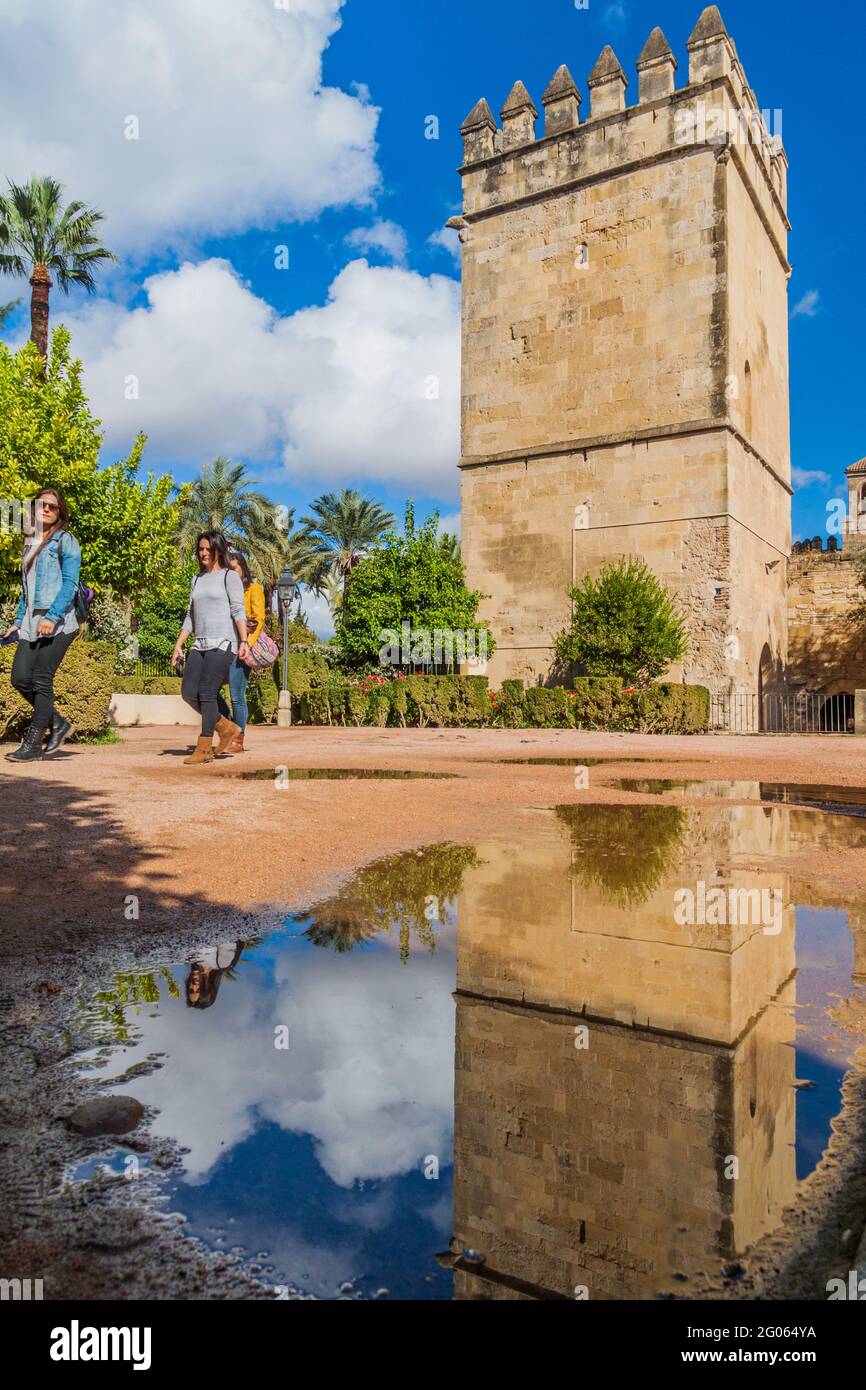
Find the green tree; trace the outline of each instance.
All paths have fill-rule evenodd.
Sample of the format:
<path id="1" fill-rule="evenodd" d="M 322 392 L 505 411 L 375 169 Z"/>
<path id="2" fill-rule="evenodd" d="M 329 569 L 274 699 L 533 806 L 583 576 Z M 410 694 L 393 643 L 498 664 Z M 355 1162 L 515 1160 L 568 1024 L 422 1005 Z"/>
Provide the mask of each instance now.
<path id="1" fill-rule="evenodd" d="M 294 564 L 296 579 L 305 580 L 309 550 L 294 527 L 293 511 L 280 508 L 257 490 L 243 463 L 233 463 L 226 457 L 220 456 L 202 467 L 199 477 L 190 486 L 182 504 L 178 541 L 179 550 L 185 556 L 193 553 L 197 536 L 203 531 L 221 530 L 233 546 L 246 555 L 254 573 L 267 588 L 273 587 L 285 563 Z"/>
<path id="2" fill-rule="evenodd" d="M 41 487 L 54 484 L 64 492 L 70 505 L 71 528 L 83 547 L 82 576 L 94 589 L 111 588 L 119 599 L 129 599 L 158 584 L 175 555 L 174 537 L 179 503 L 171 476 L 136 478 L 146 438 L 138 437 L 128 458 L 99 467 L 99 454 L 102 442 L 100 422 L 92 416 L 81 382 L 82 364 L 70 357 L 68 329 L 61 326 L 53 332 L 50 359 L 45 365 L 31 342 L 13 354 L 0 342 L 0 499 L 24 501 Z M 21 543 L 20 526 L 0 526 L 0 591 L 18 590 Z"/>
<path id="3" fill-rule="evenodd" d="M 587 575 L 571 590 L 572 620 L 570 628 L 555 638 L 555 651 L 558 662 L 588 676 L 619 676 L 636 685 L 645 685 L 658 677 L 673 663 L 681 660 L 687 652 L 688 640 L 684 619 L 672 594 L 658 581 L 644 561 L 632 557 L 606 565 L 597 578 Z"/>
<path id="4" fill-rule="evenodd" d="M 192 582 L 198 570 L 198 562 L 189 556 L 184 560 L 176 559 L 167 568 L 158 587 L 142 594 L 134 604 L 139 655 L 141 662 L 168 665 L 177 637 L 187 610 Z"/>
<path id="5" fill-rule="evenodd" d="M 309 913 L 294 919 L 298 924 L 306 924 L 304 936 L 316 946 L 339 953 L 345 953 L 379 935 L 396 936 L 399 941 L 401 962 L 408 963 L 413 940 L 431 954 L 435 952 L 438 917 L 430 918 L 430 903 L 434 900 L 446 909 L 457 900 L 467 870 L 479 864 L 477 850 L 473 847 L 445 843 L 375 861 L 365 867 L 333 897 L 313 907 Z"/>
<path id="6" fill-rule="evenodd" d="M 584 888 L 600 891 L 605 899 L 621 908 L 640 907 L 673 871 L 688 825 L 688 813 L 683 807 L 634 805 L 571 805 L 556 806 L 555 814 L 569 829 L 573 842 L 572 874 Z"/>
<path id="7" fill-rule="evenodd" d="M 324 494 L 310 505 L 311 515 L 301 518 L 303 533 L 308 541 L 311 559 L 319 564 L 317 580 L 330 593 L 332 612 L 337 610 L 349 577 L 364 557 L 394 523 L 394 517 L 377 503 L 362 496 L 358 491 L 345 489 L 338 494 L 332 493 Z"/>
<path id="8" fill-rule="evenodd" d="M 438 535 L 438 516 L 434 514 L 420 528 L 416 528 L 411 501 L 406 506 L 404 532 L 401 536 L 393 530 L 352 571 L 351 583 L 346 586 L 337 616 L 337 643 L 344 663 L 354 669 L 378 661 L 380 652 L 389 640 L 384 633 L 402 634 L 402 625 L 407 622 L 414 633 L 457 632 L 478 646 L 484 641 L 489 655 L 496 646 L 488 625 L 477 621 L 477 610 L 482 594 L 467 587 L 462 561 L 455 557 L 448 537 Z M 412 664 L 430 664 L 430 657 L 421 655 L 417 639 L 412 641 Z"/>
<path id="9" fill-rule="evenodd" d="M 117 259 L 101 244 L 97 233 L 104 214 L 77 200 L 63 206 L 63 186 L 51 177 L 34 178 L 22 186 L 8 180 L 8 192 L 0 196 L 0 273 L 29 279 L 31 287 L 31 338 L 44 361 L 48 354 L 49 299 L 53 273 L 60 288 L 67 294 L 74 284 L 92 293 L 95 288 L 94 270 L 103 262 Z"/>

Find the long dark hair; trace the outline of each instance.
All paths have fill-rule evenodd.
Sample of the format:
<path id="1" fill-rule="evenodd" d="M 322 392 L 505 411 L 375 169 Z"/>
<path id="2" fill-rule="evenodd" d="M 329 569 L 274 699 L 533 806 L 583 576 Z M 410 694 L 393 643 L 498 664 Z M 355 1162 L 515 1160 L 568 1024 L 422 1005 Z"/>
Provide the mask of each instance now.
<path id="1" fill-rule="evenodd" d="M 196 543 L 196 554 L 198 558 L 198 549 L 202 541 L 206 541 L 210 547 L 212 555 L 216 557 L 220 568 L 228 569 L 228 543 L 223 533 L 217 530 L 211 530 L 199 534 Z M 200 573 L 204 572 L 200 565 Z"/>
<path id="2" fill-rule="evenodd" d="M 43 486 L 35 495 L 32 500 L 30 513 L 33 532 L 37 531 L 36 516 L 36 504 L 40 498 L 50 495 L 56 499 L 58 506 L 58 528 L 67 529 L 69 524 L 69 512 L 67 503 L 64 495 L 60 489 L 54 486 Z"/>
<path id="3" fill-rule="evenodd" d="M 190 963 L 185 987 L 187 1007 L 203 1010 L 211 1008 L 216 1001 L 224 974 L 231 979 L 235 978 L 235 968 L 238 964 L 247 943 L 243 941 L 236 943 L 233 959 L 227 967 L 206 967 L 196 960 Z M 199 987 L 199 997 L 193 1002 L 191 995 L 197 982 Z"/>
<path id="4" fill-rule="evenodd" d="M 229 550 L 228 557 L 229 561 L 235 561 L 239 564 L 241 571 L 244 589 L 247 589 L 252 582 L 252 574 L 247 559 L 239 550 L 233 548 Z"/>

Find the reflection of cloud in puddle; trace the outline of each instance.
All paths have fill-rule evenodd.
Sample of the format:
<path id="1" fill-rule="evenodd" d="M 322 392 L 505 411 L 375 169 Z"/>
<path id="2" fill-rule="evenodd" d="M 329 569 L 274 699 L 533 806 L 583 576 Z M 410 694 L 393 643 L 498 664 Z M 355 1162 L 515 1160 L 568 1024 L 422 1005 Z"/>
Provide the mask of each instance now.
<path id="1" fill-rule="evenodd" d="M 357 1180 L 387 1179 L 418 1168 L 428 1153 L 450 1159 L 453 1094 L 454 935 L 447 927 L 438 938 L 436 954 L 415 956 L 407 967 L 391 952 L 340 957 L 308 947 L 281 947 L 280 938 L 240 968 L 237 980 L 225 982 L 215 1007 L 204 1013 L 166 1002 L 160 1019 L 140 1018 L 141 1052 L 157 1048 L 169 1054 L 164 1069 L 134 1081 L 136 1098 L 160 1111 L 152 1127 L 157 1135 L 171 1136 L 191 1151 L 185 1155 L 185 1181 L 205 1183 L 216 1161 L 255 1131 L 262 1117 L 286 1130 L 313 1136 L 318 1160 L 333 1182 L 347 1189 Z M 290 1046 L 285 1052 L 274 1047 L 274 1028 L 288 1025 Z M 103 1068 L 104 1076 L 116 1073 L 116 1057 Z M 272 969 L 263 968 L 268 951 L 276 951 Z"/>

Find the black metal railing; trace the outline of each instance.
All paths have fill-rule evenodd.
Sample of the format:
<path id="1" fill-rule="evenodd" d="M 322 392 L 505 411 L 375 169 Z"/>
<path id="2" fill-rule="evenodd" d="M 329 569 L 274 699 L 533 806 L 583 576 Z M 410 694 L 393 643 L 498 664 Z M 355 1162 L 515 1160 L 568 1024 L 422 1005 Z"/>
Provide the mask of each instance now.
<path id="1" fill-rule="evenodd" d="M 171 665 L 170 660 L 166 658 L 161 660 L 137 661 L 133 673 L 136 677 L 147 678 L 169 677 L 176 674 Z"/>
<path id="2" fill-rule="evenodd" d="M 751 734 L 757 733 L 780 734 L 845 734 L 854 732 L 854 696 L 844 692 L 831 696 L 802 692 L 794 694 L 768 694 L 759 698 L 757 694 L 739 693 L 711 696 L 710 729 L 715 732 Z"/>

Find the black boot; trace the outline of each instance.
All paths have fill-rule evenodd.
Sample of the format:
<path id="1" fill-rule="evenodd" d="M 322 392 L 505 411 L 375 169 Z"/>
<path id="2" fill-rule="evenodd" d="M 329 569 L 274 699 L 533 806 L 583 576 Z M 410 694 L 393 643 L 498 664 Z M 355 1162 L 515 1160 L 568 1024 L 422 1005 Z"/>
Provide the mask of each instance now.
<path id="1" fill-rule="evenodd" d="M 43 759 L 42 744 L 42 732 L 35 730 L 32 725 L 26 731 L 21 747 L 6 755 L 6 759 L 10 761 L 24 762 Z"/>
<path id="2" fill-rule="evenodd" d="M 49 754 L 58 750 L 72 731 L 71 723 L 55 712 L 49 731 L 49 737 L 44 747 L 44 753 Z"/>

